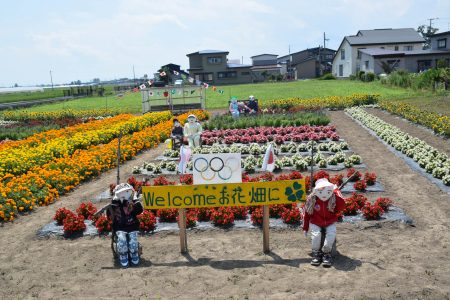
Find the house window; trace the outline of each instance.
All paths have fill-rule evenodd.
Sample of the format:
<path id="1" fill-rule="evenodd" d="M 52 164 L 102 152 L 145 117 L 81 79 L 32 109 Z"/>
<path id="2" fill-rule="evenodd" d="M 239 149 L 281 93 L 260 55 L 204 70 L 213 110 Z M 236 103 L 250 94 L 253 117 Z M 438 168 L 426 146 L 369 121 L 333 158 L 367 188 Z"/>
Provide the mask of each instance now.
<path id="1" fill-rule="evenodd" d="M 441 39 L 437 40 L 438 44 L 438 48 L 445 48 L 448 46 L 446 45 L 447 39 L 445 38 L 443 39 Z"/>
<path id="2" fill-rule="evenodd" d="M 365 62 L 365 69 L 368 70 L 369 68 L 369 62 L 367 59 Z"/>
<path id="3" fill-rule="evenodd" d="M 246 71 L 248 72 L 241 72 L 241 75 L 246 76 L 250 75 L 250 72 Z"/>
<path id="4" fill-rule="evenodd" d="M 344 60 L 345 58 L 345 50 L 343 49 L 341 49 L 341 59 Z"/>
<path id="5" fill-rule="evenodd" d="M 430 60 L 420 60 L 417 62 L 418 66 L 417 71 L 419 72 L 427 70 L 431 68 L 432 61 Z"/>
<path id="6" fill-rule="evenodd" d="M 366 49 L 364 48 L 358 48 L 357 51 L 357 59 L 361 59 L 361 56 L 362 54 L 360 50 L 362 49 Z"/>
<path id="7" fill-rule="evenodd" d="M 404 46 L 403 49 L 405 51 L 412 51 L 413 50 L 413 46 L 409 45 L 410 46 Z"/>
<path id="8" fill-rule="evenodd" d="M 394 49 L 396 51 L 398 51 L 399 50 L 399 46 L 395 46 Z"/>
<path id="9" fill-rule="evenodd" d="M 212 81 L 213 79 L 213 74 L 211 73 L 198 73 L 200 74 L 195 74 L 195 79 L 198 81 Z"/>
<path id="10" fill-rule="evenodd" d="M 222 62 L 222 58 L 220 57 L 208 57 L 207 60 L 209 64 L 221 64 Z"/>
<path id="11" fill-rule="evenodd" d="M 218 78 L 222 79 L 229 78 L 235 78 L 237 76 L 237 72 L 235 71 L 229 71 L 227 72 L 218 72 Z"/>
<path id="12" fill-rule="evenodd" d="M 326 59 L 330 59 L 329 60 L 333 59 L 333 54 L 327 54 L 326 57 Z"/>
<path id="13" fill-rule="evenodd" d="M 342 77 L 343 75 L 343 66 L 341 63 L 339 66 L 339 76 Z"/>

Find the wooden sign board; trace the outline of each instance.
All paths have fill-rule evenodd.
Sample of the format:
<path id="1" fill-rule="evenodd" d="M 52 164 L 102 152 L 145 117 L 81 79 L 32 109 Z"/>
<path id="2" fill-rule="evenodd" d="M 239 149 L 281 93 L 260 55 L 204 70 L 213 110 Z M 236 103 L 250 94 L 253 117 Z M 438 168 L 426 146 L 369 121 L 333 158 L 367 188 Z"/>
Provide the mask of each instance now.
<path id="1" fill-rule="evenodd" d="M 283 204 L 295 203 L 306 200 L 306 188 L 304 179 L 299 179 L 295 180 L 258 182 L 219 184 L 197 185 L 159 186 L 144 186 L 142 189 L 144 209 L 187 208 L 214 207 L 229 206 L 253 206 Z"/>

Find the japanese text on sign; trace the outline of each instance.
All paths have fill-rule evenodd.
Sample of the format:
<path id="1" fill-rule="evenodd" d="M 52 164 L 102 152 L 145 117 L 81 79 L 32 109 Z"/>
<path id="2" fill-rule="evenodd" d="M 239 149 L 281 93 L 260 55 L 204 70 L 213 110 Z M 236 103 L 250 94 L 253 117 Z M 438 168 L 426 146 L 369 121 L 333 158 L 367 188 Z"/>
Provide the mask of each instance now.
<path id="1" fill-rule="evenodd" d="M 306 196 L 304 179 L 267 182 L 238 183 L 228 184 L 192 185 L 168 186 L 144 186 L 142 190 L 143 196 L 143 204 L 146 209 L 177 208 L 219 207 L 220 206 L 250 206 L 263 205 L 286 204 L 305 201 Z"/>

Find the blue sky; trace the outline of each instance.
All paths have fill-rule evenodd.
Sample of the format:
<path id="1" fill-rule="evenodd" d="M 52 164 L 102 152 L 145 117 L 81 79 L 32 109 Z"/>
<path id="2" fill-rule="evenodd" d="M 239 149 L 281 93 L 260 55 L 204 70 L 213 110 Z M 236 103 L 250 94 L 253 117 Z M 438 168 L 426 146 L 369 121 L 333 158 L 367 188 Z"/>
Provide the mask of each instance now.
<path id="1" fill-rule="evenodd" d="M 360 29 L 414 27 L 428 22 L 427 18 L 440 17 L 433 23 L 443 31 L 450 30 L 450 1 L 370 0 L 319 0 L 313 1 L 291 0 L 270 1 L 258 0 L 189 1 L 167 0 L 163 1 L 151 0 L 68 0 L 14 1 L 0 0 L 0 86 L 29 85 L 50 82 L 49 70 L 52 70 L 54 83 L 62 83 L 78 80 L 86 81 L 97 77 L 103 80 L 124 77 L 133 78 L 132 66 L 134 65 L 137 78 L 145 74 L 151 75 L 162 65 L 168 63 L 180 64 L 184 69 L 189 66 L 186 54 L 203 49 L 229 50 L 229 59 L 244 59 L 244 63 L 250 63 L 250 56 L 263 53 L 288 54 L 289 44 L 292 52 L 323 44 L 323 32 L 327 33 L 329 40 L 327 47 L 336 49 L 345 35 L 355 34 Z"/>

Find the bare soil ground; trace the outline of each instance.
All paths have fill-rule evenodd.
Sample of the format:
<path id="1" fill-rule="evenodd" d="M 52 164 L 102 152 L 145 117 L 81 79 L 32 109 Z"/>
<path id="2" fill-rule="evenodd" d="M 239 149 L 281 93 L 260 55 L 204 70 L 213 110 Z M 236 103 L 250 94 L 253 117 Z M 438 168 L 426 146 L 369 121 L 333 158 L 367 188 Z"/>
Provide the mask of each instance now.
<path id="1" fill-rule="evenodd" d="M 413 170 L 342 112 L 330 112 L 332 121 L 338 128 L 338 132 L 363 159 L 370 169 L 378 174 L 387 192 L 382 195 L 390 197 L 415 220 L 415 227 L 393 222 L 366 222 L 355 224 L 338 224 L 338 255 L 332 269 L 309 266 L 310 242 L 296 229 L 271 231 L 271 255 L 262 254 L 262 233 L 258 230 L 231 230 L 188 231 L 189 256 L 179 254 L 179 236 L 175 233 L 160 233 L 140 238 L 144 251 L 142 264 L 139 268 L 119 269 L 113 262 L 109 239 L 97 237 L 68 240 L 57 238 L 37 239 L 35 231 L 50 221 L 56 209 L 62 206 L 74 208 L 83 200 L 98 194 L 106 189 L 108 184 L 115 181 L 116 171 L 107 172 L 97 179 L 82 185 L 52 206 L 37 209 L 37 213 L 20 218 L 13 224 L 5 224 L 0 230 L 0 299 L 150 299 L 159 298 L 166 299 L 296 299 L 450 299 L 450 197 Z M 161 147 L 145 153 L 125 165 L 128 171 L 135 165 L 163 151 Z"/>

